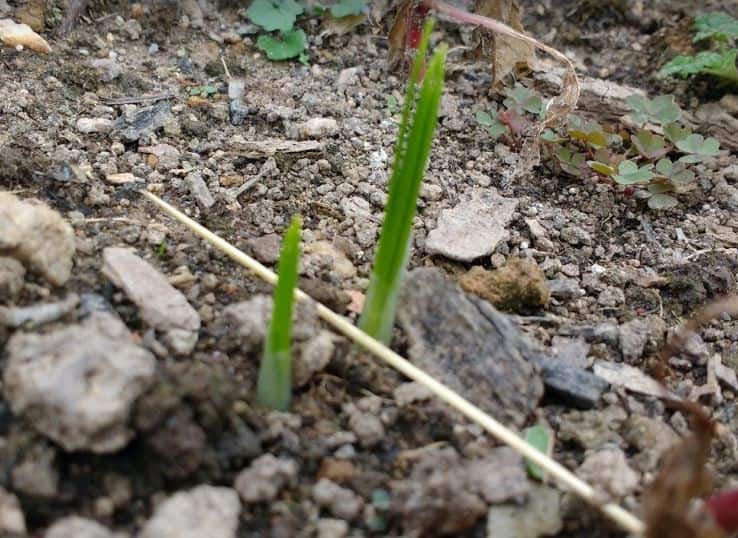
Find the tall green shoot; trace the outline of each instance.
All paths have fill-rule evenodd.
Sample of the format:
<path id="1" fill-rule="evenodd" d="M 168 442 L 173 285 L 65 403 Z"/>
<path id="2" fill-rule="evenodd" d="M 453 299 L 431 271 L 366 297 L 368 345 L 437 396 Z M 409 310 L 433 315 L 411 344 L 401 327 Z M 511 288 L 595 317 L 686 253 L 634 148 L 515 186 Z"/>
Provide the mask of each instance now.
<path id="1" fill-rule="evenodd" d="M 291 353 L 292 319 L 294 304 L 294 296 L 298 273 L 299 249 L 301 222 L 299 217 L 294 217 L 284 237 L 278 268 L 278 279 L 273 298 L 273 310 L 258 375 L 257 390 L 257 398 L 259 405 L 279 411 L 285 411 L 290 407 L 292 391 L 292 357 Z"/>
<path id="2" fill-rule="evenodd" d="M 408 260 L 413 220 L 417 211 L 417 200 L 431 149 L 443 87 L 446 46 L 440 46 L 432 56 L 420 88 L 418 84 L 425 61 L 426 53 L 433 24 L 430 20 L 425 26 L 410 74 L 395 150 L 395 156 L 389 188 L 389 195 L 366 300 L 359 323 L 360 328 L 373 337 L 387 344 L 391 337 L 400 282 Z"/>

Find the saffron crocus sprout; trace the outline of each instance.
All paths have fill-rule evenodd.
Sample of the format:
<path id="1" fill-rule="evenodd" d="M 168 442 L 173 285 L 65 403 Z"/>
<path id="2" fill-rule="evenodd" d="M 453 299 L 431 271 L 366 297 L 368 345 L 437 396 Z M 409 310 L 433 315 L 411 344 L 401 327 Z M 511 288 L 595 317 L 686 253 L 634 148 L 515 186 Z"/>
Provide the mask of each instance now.
<path id="1" fill-rule="evenodd" d="M 417 210 L 417 200 L 428 160 L 437 120 L 439 106 L 443 87 L 446 52 L 445 46 L 438 47 L 430 61 L 420 89 L 418 83 L 424 63 L 432 26 L 431 20 L 424 27 L 422 38 L 410 74 L 395 150 L 395 156 L 390 183 L 388 200 L 365 303 L 359 323 L 360 328 L 370 335 L 386 344 L 390 342 L 400 282 L 408 261 L 413 220 Z"/>
<path id="2" fill-rule="evenodd" d="M 285 234 L 278 266 L 278 281 L 274 292 L 273 311 L 258 374 L 257 398 L 260 405 L 274 410 L 285 411 L 289 408 L 291 401 L 292 377 L 292 358 L 291 354 L 292 320 L 295 290 L 298 274 L 299 250 L 301 223 L 299 217 L 294 217 Z"/>

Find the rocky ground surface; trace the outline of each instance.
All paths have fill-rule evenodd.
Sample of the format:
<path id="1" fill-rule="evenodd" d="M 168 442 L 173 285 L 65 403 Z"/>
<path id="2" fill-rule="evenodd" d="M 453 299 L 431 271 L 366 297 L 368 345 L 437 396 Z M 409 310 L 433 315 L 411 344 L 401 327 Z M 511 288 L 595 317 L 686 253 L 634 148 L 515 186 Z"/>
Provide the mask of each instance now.
<path id="1" fill-rule="evenodd" d="M 0 51 L 0 258 L 0 536 L 108 537 L 395 536 L 619 536 L 623 534 L 571 495 L 528 477 L 522 459 L 407 380 L 362 354 L 320 322 L 313 308 L 300 307 L 296 319 L 295 401 L 291 413 L 264 412 L 253 401 L 256 370 L 271 309 L 270 289 L 163 215 L 134 191 L 143 185 L 270 267 L 276 263 L 282 232 L 294 213 L 304 217 L 301 287 L 338 312 L 354 318 L 367 281 L 384 205 L 403 78 L 386 72 L 386 28 L 366 24 L 345 35 L 322 34 L 317 21 L 308 21 L 310 64 L 268 62 L 255 50 L 253 30 L 236 8 L 171 21 L 171 14 L 132 19 L 126 8 L 102 7 L 65 39 L 52 38 L 48 57 L 6 48 Z M 453 52 L 438 132 L 419 204 L 410 270 L 400 303 L 394 348 L 513 428 L 544 424 L 555 436 L 554 458 L 635 513 L 644 487 L 658 469 L 659 457 L 689 430 L 687 418 L 661 404 L 662 389 L 649 375 L 649 361 L 675 327 L 701 305 L 735 289 L 738 272 L 738 162 L 734 148 L 699 167 L 699 185 L 673 210 L 658 212 L 596 180 L 574 180 L 545 165 L 521 172 L 517 152 L 493 141 L 474 119 L 475 110 L 490 108 L 488 67 L 463 58 L 459 48 Z M 671 91 L 706 133 L 716 122 L 696 111 L 708 104 L 727 125 L 738 124 L 738 97 L 698 82 L 659 82 L 652 73 L 688 38 L 693 2 L 576 2 L 526 2 L 525 27 L 572 56 L 583 76 L 637 87 L 654 95 Z M 670 392 L 703 402 L 722 426 L 711 455 L 719 488 L 738 485 L 738 322 L 725 316 L 693 336 L 682 353 L 671 360 Z M 465 45 L 470 33 L 444 22 L 438 35 L 454 47 Z M 217 90 L 203 97 L 190 91 L 206 84 Z M 0 17 L 14 14 L 14 7 L 0 0 Z"/>

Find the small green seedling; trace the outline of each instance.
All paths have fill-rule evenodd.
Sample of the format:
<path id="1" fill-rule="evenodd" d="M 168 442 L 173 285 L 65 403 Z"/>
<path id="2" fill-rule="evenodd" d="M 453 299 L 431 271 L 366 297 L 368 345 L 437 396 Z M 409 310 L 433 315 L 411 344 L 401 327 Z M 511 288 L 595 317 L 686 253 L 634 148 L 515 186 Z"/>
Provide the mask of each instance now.
<path id="1" fill-rule="evenodd" d="M 259 36 L 256 43 L 258 49 L 265 53 L 268 59 L 278 61 L 296 58 L 303 63 L 308 63 L 307 49 L 309 44 L 306 33 L 295 26 L 298 17 L 325 14 L 329 14 L 332 19 L 341 19 L 362 15 L 366 10 L 369 4 L 368 0 L 339 0 L 328 7 L 318 5 L 306 8 L 305 3 L 292 0 L 253 0 L 246 12 L 247 17 L 256 25 L 260 26 L 266 33 Z"/>
<path id="2" fill-rule="evenodd" d="M 660 125 L 666 125 L 676 122 L 681 118 L 682 112 L 673 95 L 658 96 L 653 99 L 640 95 L 632 95 L 625 99 L 633 111 L 629 115 L 632 121 L 639 126 L 649 123 Z"/>
<path id="3" fill-rule="evenodd" d="M 592 171 L 620 186 L 624 193 L 633 194 L 635 189 L 639 199 L 647 199 L 651 209 L 667 209 L 677 205 L 677 199 L 671 194 L 688 190 L 689 184 L 695 180 L 695 175 L 690 166 L 716 156 L 721 152 L 717 139 L 703 137 L 678 123 L 683 113 L 672 95 L 662 96 L 651 99 L 641 95 L 633 95 L 626 100 L 632 109 L 627 124 L 634 124 L 638 127 L 630 132 L 612 133 L 596 122 L 569 115 L 566 127 L 558 132 L 548 129 L 541 134 L 540 140 L 563 172 L 578 177 L 584 177 Z"/>
<path id="4" fill-rule="evenodd" d="M 553 448 L 549 431 L 544 427 L 540 425 L 535 425 L 524 430 L 524 438 L 526 442 L 543 453 L 550 456 Z M 526 459 L 526 466 L 528 473 L 531 477 L 540 481 L 544 481 L 544 471 L 536 464 Z"/>
<path id="5" fill-rule="evenodd" d="M 676 142 L 676 147 L 683 152 L 687 154 L 679 159 L 682 163 L 699 163 L 710 157 L 713 157 L 719 154 L 719 143 L 717 139 L 713 138 L 709 138 L 705 139 L 702 135 L 696 134 L 691 134 L 684 139 Z"/>
<path id="6" fill-rule="evenodd" d="M 307 37 L 304 31 L 300 29 L 293 29 L 276 37 L 266 34 L 259 36 L 257 40 L 257 47 L 265 53 L 268 59 L 275 61 L 280 61 L 295 58 L 301 59 L 307 46 Z"/>
<path id="7" fill-rule="evenodd" d="M 190 88 L 189 92 L 190 96 L 200 96 L 204 98 L 208 97 L 217 93 L 217 88 L 212 85 L 202 85 Z"/>
<path id="8" fill-rule="evenodd" d="M 496 111 L 489 112 L 481 110 L 477 111 L 475 115 L 477 122 L 481 125 L 487 127 L 488 133 L 495 140 L 504 135 L 513 145 L 518 145 L 519 139 L 528 126 L 524 118 L 526 113 L 533 114 L 540 119 L 545 117 L 548 103 L 542 99 L 540 95 L 519 84 L 514 87 L 506 89 L 506 97 L 502 103 L 503 109 Z"/>
<path id="9" fill-rule="evenodd" d="M 290 226 L 286 232 L 278 265 L 278 281 L 274 292 L 273 311 L 258 374 L 257 391 L 257 399 L 260 405 L 274 410 L 283 411 L 288 410 L 291 402 L 292 374 L 291 340 L 292 330 L 292 318 L 294 303 L 294 295 L 298 274 L 299 250 L 301 223 L 299 217 L 294 217 Z"/>
<path id="10" fill-rule="evenodd" d="M 719 42 L 727 42 L 738 37 L 738 20 L 723 12 L 709 12 L 698 14 L 695 18 L 694 28 L 696 33 L 692 41 L 696 42 L 708 39 L 713 39 Z"/>
<path id="11" fill-rule="evenodd" d="M 399 110 L 400 105 L 399 101 L 395 96 L 390 94 L 386 98 L 386 105 L 387 115 L 391 117 L 395 115 Z"/>
<path id="12" fill-rule="evenodd" d="M 294 0 L 254 0 L 246 12 L 250 20 L 267 32 L 278 32 L 277 35 L 261 34 L 257 40 L 257 47 L 265 53 L 270 60 L 279 61 L 298 57 L 302 61 L 306 61 L 307 57 L 305 52 L 308 46 L 307 37 L 304 31 L 294 26 L 298 18 L 304 11 L 303 6 Z"/>
<path id="13" fill-rule="evenodd" d="M 641 167 L 636 163 L 630 160 L 626 160 L 619 163 L 617 170 L 617 173 L 612 176 L 615 181 L 622 185 L 630 185 L 640 183 L 647 183 L 655 176 L 651 171 L 654 165 L 652 164 L 647 164 Z"/>
<path id="14" fill-rule="evenodd" d="M 502 135 L 508 132 L 508 126 L 502 123 L 498 118 L 496 112 L 494 116 L 487 112 L 481 110 L 476 112 L 475 116 L 478 123 L 483 126 L 487 127 L 488 132 L 494 141 L 495 140 Z"/>
<path id="15" fill-rule="evenodd" d="M 736 59 L 738 55 L 738 49 L 731 46 L 738 37 L 738 20 L 723 12 L 714 12 L 699 14 L 695 19 L 694 28 L 696 32 L 693 42 L 713 42 L 718 50 L 704 50 L 692 56 L 681 55 L 674 58 L 663 66 L 659 72 L 659 77 L 677 76 L 685 78 L 691 76 L 701 74 L 713 76 L 732 84 L 738 84 L 738 70 L 736 66 Z"/>
<path id="16" fill-rule="evenodd" d="M 253 0 L 246 13 L 250 20 L 255 24 L 267 31 L 279 31 L 285 33 L 293 29 L 298 16 L 302 14 L 304 9 L 301 4 L 293 0 Z"/>
<path id="17" fill-rule="evenodd" d="M 439 107 L 443 88 L 446 47 L 442 46 L 437 49 L 429 62 L 421 88 L 417 88 L 425 58 L 433 22 L 428 22 L 424 28 L 422 37 L 411 71 L 397 137 L 392 174 L 390 180 L 388 200 L 364 307 L 359 322 L 360 328 L 370 335 L 386 344 L 390 341 L 400 281 L 408 260 L 413 220 L 417 210 L 417 200 L 425 171 L 437 122 Z"/>

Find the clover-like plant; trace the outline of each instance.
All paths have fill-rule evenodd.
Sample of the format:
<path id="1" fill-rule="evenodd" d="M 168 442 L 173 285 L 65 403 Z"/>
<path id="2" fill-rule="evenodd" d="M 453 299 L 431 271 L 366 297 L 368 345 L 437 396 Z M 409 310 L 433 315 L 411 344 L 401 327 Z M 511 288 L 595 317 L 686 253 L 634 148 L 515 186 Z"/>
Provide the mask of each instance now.
<path id="1" fill-rule="evenodd" d="M 477 111 L 475 115 L 477 122 L 481 125 L 487 127 L 488 132 L 493 139 L 503 136 L 514 146 L 519 146 L 520 136 L 532 126 L 533 122 L 526 119 L 526 114 L 534 114 L 539 120 L 546 116 L 547 102 L 536 93 L 519 84 L 514 87 L 506 89 L 506 97 L 503 102 L 503 109 L 489 112 L 482 110 Z"/>
<path id="2" fill-rule="evenodd" d="M 733 46 L 738 38 L 738 20 L 722 12 L 713 12 L 699 14 L 695 19 L 694 27 L 695 31 L 694 42 L 709 42 L 713 44 L 713 49 L 700 51 L 694 55 L 679 55 L 665 64 L 659 72 L 659 77 L 678 76 L 684 78 L 699 74 L 709 75 L 723 80 L 731 84 L 738 84 L 738 70 L 736 66 L 736 59 L 738 55 L 738 50 Z"/>
<path id="3" fill-rule="evenodd" d="M 285 234 L 278 266 L 278 279 L 273 298 L 273 311 L 258 374 L 257 389 L 257 399 L 260 405 L 274 410 L 285 411 L 289 408 L 291 402 L 292 376 L 292 358 L 291 353 L 292 319 L 295 290 L 298 275 L 299 249 L 301 222 L 299 217 L 294 217 Z"/>
<path id="4" fill-rule="evenodd" d="M 417 209 L 417 200 L 430 153 L 431 146 L 436 126 L 443 86 L 446 51 L 445 46 L 438 47 L 428 65 L 421 88 L 418 86 L 432 28 L 430 20 L 425 26 L 410 74 L 395 149 L 395 155 L 389 187 L 389 194 L 366 299 L 359 323 L 360 328 L 375 338 L 385 343 L 389 342 L 394 321 L 399 285 L 406 266 L 409 254 L 412 225 Z"/>
<path id="5" fill-rule="evenodd" d="M 265 53 L 270 60 L 276 61 L 299 57 L 304 54 L 307 44 L 307 38 L 305 32 L 295 26 L 297 19 L 304 11 L 303 6 L 294 0 L 254 0 L 245 13 L 251 21 L 267 32 L 279 32 L 275 35 L 267 33 L 260 35 L 257 40 L 257 47 Z"/>
<path id="6" fill-rule="evenodd" d="M 682 112 L 673 95 L 658 96 L 652 99 L 642 95 L 632 95 L 625 99 L 632 111 L 629 115 L 632 121 L 639 126 L 649 123 L 660 125 L 666 125 L 676 122 L 681 118 Z"/>
<path id="7" fill-rule="evenodd" d="M 707 138 L 678 123 L 683 113 L 671 95 L 665 95 L 650 99 L 642 95 L 632 95 L 625 100 L 632 108 L 628 124 L 638 126 L 630 133 L 612 133 L 595 121 L 589 120 L 570 114 L 566 126 L 556 131 L 547 128 L 539 138 L 564 173 L 582 178 L 592 172 L 621 186 L 626 194 L 638 190 L 639 197 L 648 199 L 648 206 L 653 209 L 665 209 L 676 206 L 677 200 L 672 194 L 686 191 L 696 177 L 690 166 L 720 154 L 720 145 L 715 138 Z"/>

